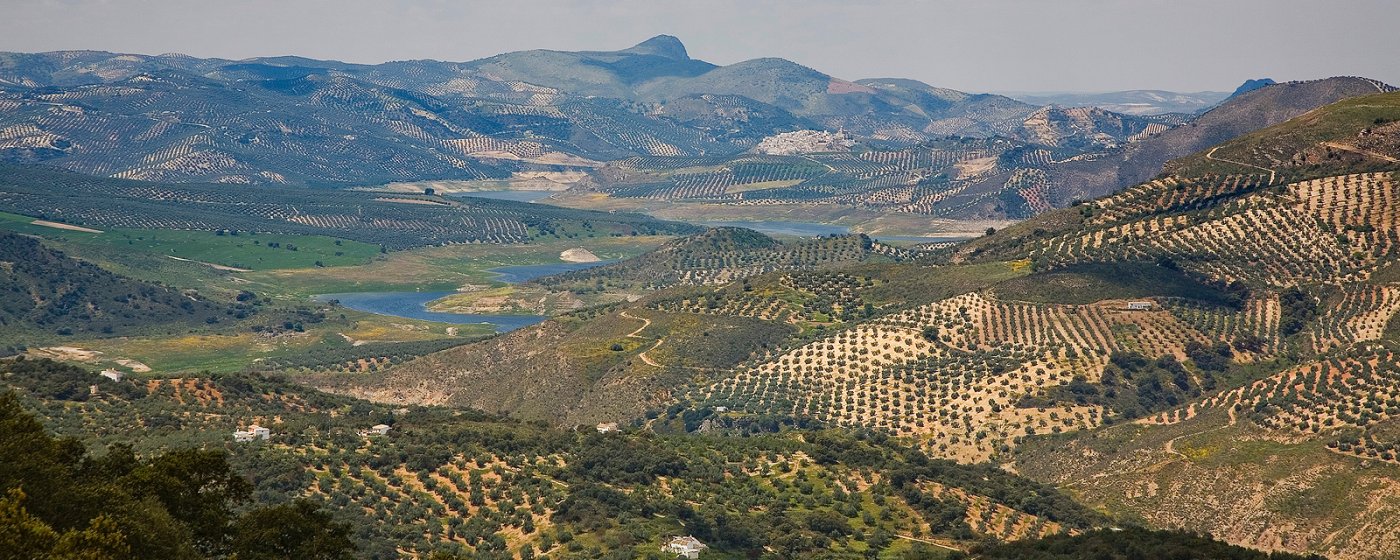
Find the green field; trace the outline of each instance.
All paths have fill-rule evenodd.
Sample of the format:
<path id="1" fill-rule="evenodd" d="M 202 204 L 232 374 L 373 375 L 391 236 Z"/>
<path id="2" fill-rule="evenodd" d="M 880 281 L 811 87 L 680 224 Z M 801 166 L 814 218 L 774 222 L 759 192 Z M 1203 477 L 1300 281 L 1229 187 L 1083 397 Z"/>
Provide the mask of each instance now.
<path id="1" fill-rule="evenodd" d="M 622 238 L 608 237 L 566 240 L 552 240 L 526 244 L 495 245 L 491 244 L 452 245 L 414 249 L 381 255 L 365 265 L 330 268 L 309 268 L 259 271 L 240 275 L 253 289 L 295 298 L 304 298 L 315 294 L 376 291 L 435 291 L 456 290 L 468 286 L 498 286 L 498 276 L 489 269 L 508 266 L 560 263 L 560 252 L 579 247 L 588 249 L 602 259 L 623 259 L 638 255 L 671 239 L 663 236 L 639 236 Z"/>
<path id="2" fill-rule="evenodd" d="M 247 270 L 265 270 L 343 266 L 364 264 L 380 252 L 377 246 L 364 243 L 321 236 L 234 232 L 222 232 L 115 228 L 96 233 L 63 229 L 34 224 L 34 218 L 0 212 L 0 228 L 62 241 L 94 252 L 135 252 Z"/>
<path id="3" fill-rule="evenodd" d="M 584 247 L 604 259 L 622 259 L 641 254 L 671 238 L 666 236 L 605 237 L 574 239 L 548 239 L 526 244 L 465 244 L 429 247 L 381 253 L 378 246 L 323 236 L 253 233 L 227 234 L 199 231 L 114 229 L 95 234 L 33 224 L 34 218 L 0 212 L 0 229 L 44 238 L 46 244 L 130 277 L 208 292 L 250 290 L 267 297 L 299 301 L 316 294 L 367 291 L 455 290 L 466 285 L 495 285 L 497 276 L 488 269 L 506 266 L 558 263 L 562 250 Z M 239 269 L 230 271 L 209 265 Z"/>

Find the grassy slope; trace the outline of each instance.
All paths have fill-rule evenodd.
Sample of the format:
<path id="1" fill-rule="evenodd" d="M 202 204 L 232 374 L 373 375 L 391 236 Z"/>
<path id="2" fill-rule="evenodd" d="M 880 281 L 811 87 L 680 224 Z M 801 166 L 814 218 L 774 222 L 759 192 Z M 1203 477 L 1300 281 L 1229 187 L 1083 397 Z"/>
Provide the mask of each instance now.
<path id="1" fill-rule="evenodd" d="M 561 318 L 484 341 L 433 354 L 391 370 L 387 376 L 374 378 L 335 376 L 313 378 L 312 382 L 331 389 L 384 402 L 449 403 L 564 425 L 583 424 L 636 418 L 646 409 L 665 403 L 674 387 L 720 373 L 767 345 L 775 345 L 794 333 L 793 327 L 752 319 L 627 309 L 624 317 L 621 311 L 592 311 Z"/>
<path id="2" fill-rule="evenodd" d="M 97 233 L 66 230 L 32 224 L 33 219 L 26 216 L 0 213 L 0 228 L 60 241 L 76 253 L 87 255 L 143 254 L 179 258 L 240 269 L 267 270 L 317 267 L 318 262 L 327 267 L 364 264 L 379 253 L 379 247 L 369 244 L 323 236 L 243 233 L 219 235 L 215 232 L 116 228 Z"/>
<path id="3" fill-rule="evenodd" d="M 1140 519 L 1153 526 L 1181 528 L 1207 532 L 1233 543 L 1244 543 L 1267 549 L 1319 551 L 1334 558 L 1381 560 L 1400 546 L 1400 539 L 1382 528 L 1400 516 L 1399 466 L 1334 454 L 1319 440 L 1289 441 L 1245 421 L 1231 426 L 1224 413 L 1211 413 L 1175 426 L 1153 427 L 1130 424 L 1073 436 L 1032 440 L 1020 451 L 1016 467 L 1031 476 L 1062 485 L 1079 499 L 1112 515 Z M 1373 538 L 1359 541 L 1346 535 L 1369 534 Z"/>
<path id="4" fill-rule="evenodd" d="M 260 272 L 243 275 L 250 282 L 289 296 L 302 297 L 320 293 L 336 293 L 366 291 L 447 291 L 460 289 L 466 286 L 498 286 L 497 276 L 488 270 L 505 266 L 558 263 L 560 251 L 578 247 L 587 248 L 602 259 L 622 259 L 637 255 L 660 244 L 670 238 L 658 236 L 606 237 L 556 240 L 551 239 L 529 244 L 497 245 L 480 244 L 431 247 L 390 253 L 363 266 L 328 269 L 285 270 Z"/>

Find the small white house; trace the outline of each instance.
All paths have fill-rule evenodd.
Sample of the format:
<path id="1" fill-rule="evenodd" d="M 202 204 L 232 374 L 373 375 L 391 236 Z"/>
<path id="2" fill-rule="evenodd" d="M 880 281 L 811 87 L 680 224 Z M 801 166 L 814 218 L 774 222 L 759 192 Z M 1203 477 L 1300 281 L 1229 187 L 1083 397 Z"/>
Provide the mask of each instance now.
<path id="1" fill-rule="evenodd" d="M 662 547 L 662 552 L 678 555 L 676 556 L 694 560 L 698 558 L 701 551 L 709 547 L 692 536 L 679 537 L 679 536 L 671 539 L 666 545 Z"/>
<path id="2" fill-rule="evenodd" d="M 106 369 L 99 373 L 99 375 L 112 381 L 120 382 L 124 378 L 124 373 L 115 369 Z"/>
<path id="3" fill-rule="evenodd" d="M 718 406 L 714 407 L 715 412 L 722 413 L 724 413 L 728 411 L 728 407 L 726 406 Z"/>
<path id="4" fill-rule="evenodd" d="M 235 431 L 233 435 L 235 442 L 250 442 L 257 439 L 266 440 L 270 438 L 270 430 L 255 424 L 250 426 L 248 430 Z"/>
<path id="5" fill-rule="evenodd" d="M 390 429 L 390 426 L 383 424 L 377 424 L 369 429 L 367 435 L 373 435 L 382 436 L 387 435 Z"/>
<path id="6" fill-rule="evenodd" d="M 1154 307 L 1154 303 L 1150 301 L 1129 301 L 1126 305 L 1126 309 L 1132 311 L 1139 311 L 1152 310 Z"/>
<path id="7" fill-rule="evenodd" d="M 619 427 L 617 422 L 609 422 L 607 423 L 601 423 L 597 424 L 596 429 L 598 433 L 609 433 L 618 431 Z"/>

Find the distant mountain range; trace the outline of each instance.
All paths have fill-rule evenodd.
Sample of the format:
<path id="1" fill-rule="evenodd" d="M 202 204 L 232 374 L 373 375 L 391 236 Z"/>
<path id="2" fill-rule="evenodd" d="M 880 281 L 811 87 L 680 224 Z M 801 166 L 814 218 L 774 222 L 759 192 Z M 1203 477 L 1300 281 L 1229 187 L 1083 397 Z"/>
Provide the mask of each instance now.
<path id="1" fill-rule="evenodd" d="M 845 130 L 864 141 L 882 145 L 909 145 L 949 135 L 1014 137 L 1039 142 L 1044 134 L 1042 108 L 1002 96 L 959 92 L 905 79 L 843 80 L 786 60 L 766 57 L 722 67 L 690 58 L 678 38 L 660 35 L 626 50 L 602 52 L 521 51 L 464 63 L 421 60 L 364 65 L 290 57 L 232 60 L 77 51 L 0 54 L 0 155 L 9 160 L 50 163 L 91 174 L 155 180 L 261 183 L 361 184 L 393 180 L 503 178 L 527 165 L 585 165 L 636 156 L 737 155 L 776 133 L 805 129 Z M 1070 131 L 1072 144 L 1118 143 L 1154 124 L 1134 117 L 1112 116 L 1108 127 Z"/>
<path id="2" fill-rule="evenodd" d="M 604 192 L 614 199 L 643 198 L 725 204 L 825 204 L 936 215 L 953 219 L 1018 218 L 1131 185 L 1160 172 L 1162 163 L 1351 95 L 1390 88 L 1359 78 L 1262 88 L 1279 95 L 1237 94 L 1217 109 L 1195 116 L 1225 95 L 1137 91 L 1080 99 L 1038 99 L 1035 105 L 999 95 L 965 93 L 906 79 L 884 78 L 847 81 L 780 58 L 762 58 L 721 66 L 690 58 L 679 39 L 662 35 L 620 51 L 520 51 L 468 62 L 406 61 L 367 65 L 287 57 L 232 60 L 69 51 L 32 54 L 0 53 L 0 161 L 50 164 L 93 175 L 154 181 L 318 185 L 371 185 L 397 181 L 509 179 L 567 170 L 574 188 Z M 764 139 L 797 130 L 842 131 L 852 139 L 851 149 L 830 154 L 754 160 L 753 149 Z"/>

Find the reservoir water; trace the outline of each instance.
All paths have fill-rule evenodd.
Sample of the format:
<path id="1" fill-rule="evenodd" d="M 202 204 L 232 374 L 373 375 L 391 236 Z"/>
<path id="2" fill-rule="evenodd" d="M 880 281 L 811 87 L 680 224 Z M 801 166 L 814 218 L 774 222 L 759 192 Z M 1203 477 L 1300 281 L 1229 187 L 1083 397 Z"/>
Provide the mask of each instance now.
<path id="1" fill-rule="evenodd" d="M 454 193 L 447 195 L 456 198 L 471 197 L 497 199 L 531 203 L 548 198 L 557 192 L 555 191 L 533 190 L 500 190 L 498 191 L 479 191 L 458 193 Z"/>
<path id="2" fill-rule="evenodd" d="M 715 222 L 704 222 L 700 225 L 715 227 L 737 227 L 755 230 L 768 235 L 800 237 L 816 237 L 832 235 L 844 235 L 852 233 L 849 227 L 840 225 L 814 222 L 776 221 L 719 221 Z M 970 238 L 963 236 L 936 236 L 872 235 L 873 238 L 889 243 L 909 243 L 913 244 L 962 241 Z"/>
<path id="3" fill-rule="evenodd" d="M 448 291 L 429 292 L 366 292 L 323 294 L 314 296 L 313 300 L 322 302 L 337 300 L 342 306 L 359 311 L 381 315 L 454 324 L 492 324 L 498 332 L 507 332 L 542 322 L 549 317 L 536 315 L 489 314 L 463 314 L 429 311 L 426 306 L 430 302 L 457 293 Z M 602 265 L 612 261 L 601 261 L 592 263 L 550 263 L 500 267 L 489 270 L 498 274 L 499 280 L 508 283 L 519 283 L 545 276 Z"/>

